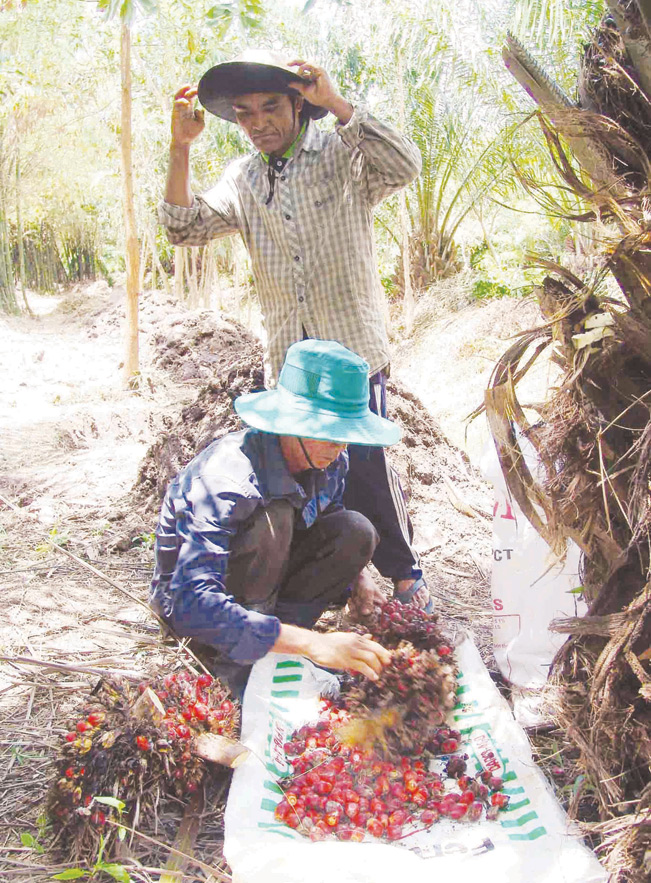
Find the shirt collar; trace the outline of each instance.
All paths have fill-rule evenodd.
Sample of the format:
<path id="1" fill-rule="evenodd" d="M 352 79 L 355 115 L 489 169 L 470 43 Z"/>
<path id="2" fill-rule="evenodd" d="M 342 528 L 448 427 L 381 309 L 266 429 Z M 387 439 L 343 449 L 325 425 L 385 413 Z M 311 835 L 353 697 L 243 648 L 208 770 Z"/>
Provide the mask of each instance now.
<path id="1" fill-rule="evenodd" d="M 289 471 L 280 447 L 279 435 L 252 429 L 248 431 L 254 436 L 256 442 L 254 449 L 259 462 L 253 464 L 262 496 L 267 499 L 290 496 L 295 494 L 302 499 L 306 494 Z"/>
<path id="2" fill-rule="evenodd" d="M 282 159 L 288 159 L 292 157 L 297 150 L 304 134 L 305 134 L 308 123 L 304 122 L 301 127 L 299 133 L 294 141 L 282 155 Z M 268 164 L 269 160 L 269 155 L 262 152 L 259 153 L 264 162 Z"/>

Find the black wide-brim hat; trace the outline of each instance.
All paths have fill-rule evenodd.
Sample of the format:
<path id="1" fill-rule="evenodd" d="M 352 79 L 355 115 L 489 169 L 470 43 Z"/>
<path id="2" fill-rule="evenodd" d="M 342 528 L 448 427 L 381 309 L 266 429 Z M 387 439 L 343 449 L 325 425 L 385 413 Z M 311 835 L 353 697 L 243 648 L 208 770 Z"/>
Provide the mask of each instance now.
<path id="1" fill-rule="evenodd" d="M 232 122 L 237 122 L 232 103 L 237 96 L 259 92 L 277 92 L 289 94 L 301 94 L 291 88 L 293 83 L 306 81 L 286 64 L 283 56 L 272 51 L 260 49 L 249 49 L 232 61 L 223 63 L 210 68 L 202 77 L 198 86 L 198 98 L 203 107 L 211 113 Z M 328 113 L 327 109 L 304 102 L 305 113 L 313 119 L 320 119 Z"/>

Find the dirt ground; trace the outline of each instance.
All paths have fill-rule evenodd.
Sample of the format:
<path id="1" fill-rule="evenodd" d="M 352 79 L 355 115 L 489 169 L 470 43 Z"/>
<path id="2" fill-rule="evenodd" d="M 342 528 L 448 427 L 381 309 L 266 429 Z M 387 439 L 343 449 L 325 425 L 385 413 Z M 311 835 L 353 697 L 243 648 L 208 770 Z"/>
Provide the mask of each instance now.
<path id="1" fill-rule="evenodd" d="M 3 552 L 0 579 L 7 612 L 0 626 L 2 662 L 0 669 L 0 820 L 4 833 L 0 841 L 0 878 L 14 881 L 48 879 L 55 870 L 28 840 L 44 837 L 42 809 L 58 737 L 66 731 L 68 716 L 101 673 L 120 672 L 139 677 L 180 664 L 181 651 L 160 641 L 157 625 L 145 605 L 153 561 L 153 531 L 162 480 L 207 441 L 235 425 L 230 402 L 234 395 L 260 384 L 261 375 L 254 364 L 260 347 L 236 322 L 224 315 L 187 311 L 162 293 L 146 293 L 141 304 L 141 383 L 136 393 L 125 390 L 121 382 L 123 291 L 99 283 L 52 298 L 31 297 L 36 316 L 0 319 L 0 361 L 5 367 L 0 393 L 0 543 Z M 448 442 L 439 425 L 405 384 L 409 362 L 400 356 L 390 392 L 390 411 L 405 429 L 404 440 L 391 454 L 403 478 L 427 578 L 448 629 L 471 628 L 490 665 L 488 594 L 491 495 L 466 456 Z M 158 831 L 163 842 L 172 842 L 175 822 L 171 820 Z M 104 578 L 63 554 L 62 548 L 94 566 Z M 446 377 L 438 370 L 438 384 L 446 386 Z M 436 352 L 429 363 L 434 374 Z"/>

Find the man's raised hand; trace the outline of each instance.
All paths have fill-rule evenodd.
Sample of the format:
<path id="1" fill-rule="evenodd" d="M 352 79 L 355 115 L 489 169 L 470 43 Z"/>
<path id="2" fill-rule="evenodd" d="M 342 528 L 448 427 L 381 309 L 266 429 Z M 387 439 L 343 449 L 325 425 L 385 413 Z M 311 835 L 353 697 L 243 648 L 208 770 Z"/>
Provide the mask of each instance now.
<path id="1" fill-rule="evenodd" d="M 291 88 L 295 90 L 314 106 L 322 107 L 331 112 L 345 125 L 353 114 L 353 107 L 335 89 L 326 71 L 316 65 L 301 59 L 296 59 L 288 62 L 288 66 L 297 68 L 296 73 L 303 78 L 304 82 L 291 82 Z"/>
<path id="2" fill-rule="evenodd" d="M 172 114 L 171 130 L 172 136 L 172 144 L 178 146 L 188 145 L 200 135 L 205 126 L 203 109 L 195 108 L 195 101 L 197 94 L 197 87 L 189 85 L 185 85 L 175 93 Z"/>

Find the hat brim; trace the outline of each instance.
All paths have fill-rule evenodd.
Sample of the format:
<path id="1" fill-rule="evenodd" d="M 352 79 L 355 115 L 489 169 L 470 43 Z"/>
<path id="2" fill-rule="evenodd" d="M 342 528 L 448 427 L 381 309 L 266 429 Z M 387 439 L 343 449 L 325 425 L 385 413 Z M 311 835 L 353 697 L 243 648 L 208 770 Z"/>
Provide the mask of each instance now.
<path id="1" fill-rule="evenodd" d="M 214 66 L 203 75 L 198 86 L 198 98 L 203 107 L 211 113 L 231 122 L 237 122 L 232 103 L 237 96 L 257 92 L 275 92 L 300 94 L 295 90 L 290 89 L 293 83 L 303 82 L 302 78 L 294 72 L 277 66 L 253 62 L 233 61 Z M 328 112 L 325 108 L 316 106 L 305 100 L 306 113 L 313 119 L 319 119 L 325 116 Z"/>
<path id="2" fill-rule="evenodd" d="M 341 415 L 317 407 L 312 403 L 279 387 L 273 390 L 242 395 L 234 401 L 235 410 L 244 422 L 257 429 L 276 434 L 350 444 L 357 444 L 380 447 L 390 446 L 400 441 L 402 433 L 398 425 L 367 410 L 365 415 Z"/>

